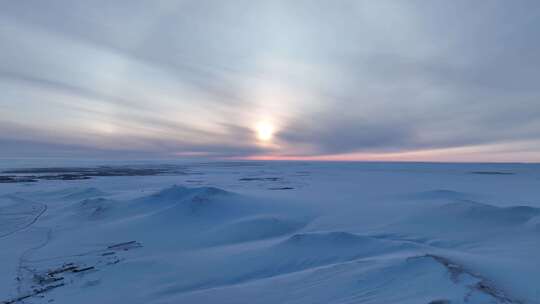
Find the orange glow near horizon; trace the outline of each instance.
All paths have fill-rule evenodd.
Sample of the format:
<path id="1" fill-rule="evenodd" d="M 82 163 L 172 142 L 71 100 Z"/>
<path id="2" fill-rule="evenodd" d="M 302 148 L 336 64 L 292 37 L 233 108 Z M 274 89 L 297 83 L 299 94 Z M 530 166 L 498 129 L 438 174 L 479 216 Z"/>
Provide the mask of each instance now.
<path id="1" fill-rule="evenodd" d="M 252 160 L 281 161 L 379 161 L 414 162 L 523 162 L 527 163 L 534 162 L 540 162 L 540 156 L 533 153 L 524 153 L 516 160 L 516 153 L 512 151 L 499 150 L 494 147 L 461 147 L 457 148 L 437 149 L 413 151 L 390 153 L 354 153 L 306 156 L 290 155 L 258 155 L 245 157 L 236 159 Z M 491 156 L 485 156 L 487 152 Z"/>

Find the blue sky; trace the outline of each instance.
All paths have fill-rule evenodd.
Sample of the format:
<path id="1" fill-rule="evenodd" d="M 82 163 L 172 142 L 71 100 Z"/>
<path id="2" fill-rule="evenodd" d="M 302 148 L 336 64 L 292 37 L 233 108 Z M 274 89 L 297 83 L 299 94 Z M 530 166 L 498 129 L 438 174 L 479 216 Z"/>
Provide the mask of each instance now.
<path id="1" fill-rule="evenodd" d="M 4 1 L 0 10 L 0 157 L 212 157 L 221 158 L 478 161 L 540 161 L 540 11 L 540 4 L 536 1 L 225 1 L 25 1 Z M 270 135 L 261 138 L 261 127 Z"/>

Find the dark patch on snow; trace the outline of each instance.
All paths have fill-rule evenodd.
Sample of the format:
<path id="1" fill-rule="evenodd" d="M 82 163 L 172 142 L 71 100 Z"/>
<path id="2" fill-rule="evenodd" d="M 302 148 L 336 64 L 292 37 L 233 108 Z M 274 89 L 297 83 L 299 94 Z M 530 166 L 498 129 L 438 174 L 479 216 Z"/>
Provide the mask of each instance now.
<path id="1" fill-rule="evenodd" d="M 35 176 L 11 176 L 8 175 L 4 176 L 0 176 L 0 183 L 25 183 L 36 182 L 38 181 Z"/>
<path id="2" fill-rule="evenodd" d="M 16 297 L 0 302 L 3 304 L 12 304 L 17 303 L 29 298 L 38 296 L 43 297 L 43 294 L 53 289 L 70 285 L 88 273 L 98 271 L 103 268 L 119 263 L 123 258 L 119 257 L 120 252 L 138 248 L 143 246 L 139 242 L 135 241 L 130 241 L 110 245 L 104 249 L 90 251 L 85 253 L 63 257 L 59 257 L 54 259 L 62 259 L 67 258 L 72 259 L 76 256 L 82 260 L 64 263 L 51 267 L 44 267 L 40 270 L 32 266 L 36 262 L 26 261 L 27 265 L 20 265 L 21 269 L 25 271 L 21 273 L 21 276 L 16 278 L 18 284 L 27 284 L 27 291 L 22 292 Z M 92 262 L 87 265 L 89 257 Z"/>
<path id="3" fill-rule="evenodd" d="M 244 178 L 240 178 L 239 181 L 264 181 L 275 182 L 283 180 L 283 178 L 279 177 L 246 177 Z"/>
<path id="4" fill-rule="evenodd" d="M 142 247 L 142 246 L 139 242 L 135 241 L 128 241 L 130 242 L 125 242 L 111 245 L 107 247 L 107 249 L 114 250 L 121 250 L 125 251 L 136 248 Z"/>
<path id="5" fill-rule="evenodd" d="M 222 195 L 226 195 L 230 193 L 224 190 L 218 188 L 212 187 L 202 187 L 190 188 L 178 185 L 173 185 L 143 199 L 149 200 L 170 201 L 175 201 L 183 199 L 188 197 L 199 198 L 205 198 Z"/>
<path id="6" fill-rule="evenodd" d="M 177 166 L 163 166 L 144 167 L 134 166 L 112 166 L 86 167 L 62 167 L 40 168 L 33 168 L 15 169 L 3 171 L 2 173 L 11 175 L 6 175 L 0 176 L 0 183 L 36 182 L 40 180 L 81 180 L 90 179 L 94 177 L 106 177 L 129 176 L 149 176 L 165 174 L 181 174 L 186 175 L 199 174 L 195 172 L 190 172 Z M 20 174 L 18 175 L 12 175 L 13 174 Z"/>
<path id="7" fill-rule="evenodd" d="M 9 304 L 16 303 L 24 300 L 28 298 L 36 296 L 44 293 L 56 288 L 61 287 L 65 285 L 63 282 L 58 284 L 53 285 L 49 285 L 41 288 L 36 288 L 32 290 L 32 292 L 4 301 L 1 303 Z"/>
<path id="8" fill-rule="evenodd" d="M 474 171 L 469 173 L 472 173 L 470 174 L 485 175 L 513 175 L 516 173 L 511 172 L 493 171 Z"/>
<path id="9" fill-rule="evenodd" d="M 418 257 L 419 258 L 425 257 L 434 259 L 437 262 L 445 267 L 450 274 L 452 281 L 456 283 L 460 281 L 462 277 L 467 277 L 467 276 L 475 278 L 478 281 L 474 284 L 468 286 L 470 292 L 464 297 L 464 302 L 468 302 L 474 292 L 478 292 L 488 296 L 493 299 L 493 303 L 502 304 L 521 304 L 524 302 L 513 298 L 504 293 L 503 291 L 498 288 L 491 282 L 482 276 L 467 269 L 464 266 L 454 262 L 447 258 L 441 256 L 430 254 Z"/>
<path id="10" fill-rule="evenodd" d="M 439 300 L 434 300 L 429 302 L 428 304 L 450 304 L 452 303 L 448 300 L 444 299 L 437 299 Z"/>
<path id="11" fill-rule="evenodd" d="M 292 190 L 295 188 L 291 187 L 272 187 L 267 189 L 271 190 Z"/>

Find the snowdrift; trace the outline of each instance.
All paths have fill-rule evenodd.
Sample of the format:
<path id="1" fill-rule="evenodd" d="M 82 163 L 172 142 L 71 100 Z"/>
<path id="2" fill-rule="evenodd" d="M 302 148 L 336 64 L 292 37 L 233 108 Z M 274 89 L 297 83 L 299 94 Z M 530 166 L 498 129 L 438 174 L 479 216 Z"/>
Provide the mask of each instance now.
<path id="1" fill-rule="evenodd" d="M 140 216 L 144 216 L 145 221 L 160 224 L 195 221 L 200 222 L 208 221 L 213 222 L 217 222 L 247 213 L 251 208 L 245 198 L 236 194 L 221 189 L 210 187 L 189 188 L 175 185 L 171 187 L 164 189 L 154 194 L 136 199 L 129 203 L 126 213 L 135 213 Z"/>
<path id="2" fill-rule="evenodd" d="M 192 274 L 189 279 L 182 277 L 171 277 L 169 286 L 165 287 L 157 294 L 164 295 L 170 295 L 241 283 L 289 274 L 332 264 L 342 263 L 372 256 L 389 254 L 407 256 L 416 254 L 420 247 L 409 242 L 402 242 L 357 235 L 345 232 L 322 232 L 320 233 L 299 233 L 269 245 L 247 250 L 225 258 L 219 255 L 215 256 L 205 251 L 198 253 L 208 257 L 203 265 L 195 262 L 188 269 Z M 211 268 L 215 271 L 207 271 Z"/>
<path id="3" fill-rule="evenodd" d="M 276 237 L 292 233 L 306 226 L 309 222 L 306 218 L 299 219 L 278 215 L 259 215 L 231 221 L 209 231 L 200 236 L 201 240 L 199 245 L 204 246 L 208 246 L 230 244 L 253 241 Z"/>
<path id="4" fill-rule="evenodd" d="M 75 216 L 83 219 L 90 220 L 103 220 L 111 216 L 113 212 L 113 209 L 118 203 L 112 200 L 101 197 L 97 198 L 85 199 L 75 204 L 74 209 Z"/>

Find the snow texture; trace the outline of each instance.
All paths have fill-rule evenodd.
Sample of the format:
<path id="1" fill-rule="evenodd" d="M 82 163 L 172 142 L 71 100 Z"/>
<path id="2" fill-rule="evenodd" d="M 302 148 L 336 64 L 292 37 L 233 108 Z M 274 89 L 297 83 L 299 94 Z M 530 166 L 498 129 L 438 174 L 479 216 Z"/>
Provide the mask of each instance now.
<path id="1" fill-rule="evenodd" d="M 181 174 L 162 174 L 139 176 L 100 176 L 78 180 L 46 180 L 0 184 L 0 303 L 375 303 L 540 303 L 540 166 L 515 164 L 316 163 L 294 162 L 222 162 L 199 164 L 182 164 Z M 509 174 L 488 174 L 484 172 L 504 172 Z"/>

